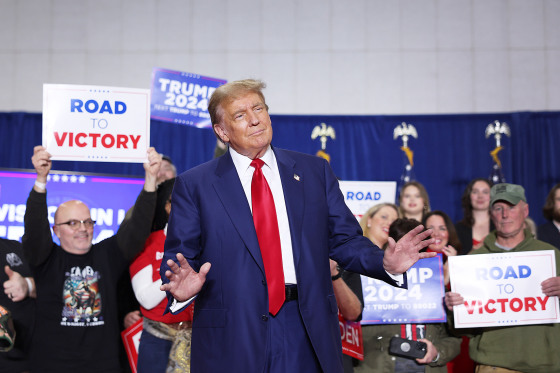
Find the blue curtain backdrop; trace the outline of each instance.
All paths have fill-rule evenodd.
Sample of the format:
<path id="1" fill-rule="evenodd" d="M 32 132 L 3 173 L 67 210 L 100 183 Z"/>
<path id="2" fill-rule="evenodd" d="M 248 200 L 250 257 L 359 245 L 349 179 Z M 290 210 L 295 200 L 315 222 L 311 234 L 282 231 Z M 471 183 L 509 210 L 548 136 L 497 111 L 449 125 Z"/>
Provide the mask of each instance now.
<path id="1" fill-rule="evenodd" d="M 314 127 L 322 123 L 332 126 L 336 133 L 336 140 L 328 140 L 326 150 L 331 156 L 331 164 L 338 177 L 344 180 L 398 181 L 403 171 L 404 155 L 400 148 L 402 141 L 393 139 L 393 128 L 403 121 L 414 125 L 418 132 L 418 139 L 410 139 L 409 146 L 414 152 L 414 167 L 416 179 L 425 185 L 430 196 L 432 208 L 445 211 L 456 221 L 462 217 L 460 198 L 467 183 L 475 177 L 486 177 L 491 173 L 492 161 L 489 153 L 495 146 L 494 138 L 485 139 L 485 127 L 495 120 L 508 123 L 513 136 L 501 138 L 504 149 L 499 155 L 507 181 L 524 185 L 530 205 L 530 216 L 539 224 L 543 222 L 542 207 L 547 194 L 551 187 L 560 181 L 560 156 L 557 147 L 560 142 L 560 112 L 517 112 L 509 113 L 450 115 L 338 116 L 307 116 L 271 115 L 274 130 L 273 145 L 314 155 L 320 148 L 320 141 L 310 139 Z M 180 173 L 212 158 L 216 141 L 212 131 L 157 121 L 151 121 L 151 143 L 157 150 L 170 156 Z M 42 142 L 42 114 L 18 113 L 0 113 L 0 168 L 33 168 L 30 160 L 33 147 Z M 54 161 L 52 169 L 125 175 L 143 175 L 143 167 L 137 164 Z"/>

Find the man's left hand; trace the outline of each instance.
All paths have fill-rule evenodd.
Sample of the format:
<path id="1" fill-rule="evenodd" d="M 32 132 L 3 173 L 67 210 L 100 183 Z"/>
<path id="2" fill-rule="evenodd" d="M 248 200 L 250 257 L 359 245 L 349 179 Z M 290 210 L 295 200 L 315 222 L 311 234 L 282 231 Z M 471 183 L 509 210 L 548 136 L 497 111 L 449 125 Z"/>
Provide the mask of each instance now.
<path id="1" fill-rule="evenodd" d="M 548 296 L 560 296 L 560 277 L 551 277 L 541 283 L 541 288 L 543 293 Z"/>
<path id="2" fill-rule="evenodd" d="M 156 191 L 157 185 L 156 183 L 157 179 L 157 175 L 161 166 L 162 160 L 162 155 L 157 152 L 154 147 L 150 147 L 147 152 L 148 157 L 148 161 L 144 163 L 145 175 L 145 179 L 144 190 L 148 192 Z"/>
<path id="3" fill-rule="evenodd" d="M 385 250 L 383 262 L 384 269 L 389 273 L 395 275 L 401 274 L 405 272 L 415 263 L 420 259 L 437 256 L 435 252 L 419 252 L 424 248 L 435 242 L 435 239 L 429 238 L 432 233 L 431 229 L 424 231 L 424 226 L 420 225 L 404 235 L 397 243 L 390 236 L 388 240 L 388 245 Z"/>

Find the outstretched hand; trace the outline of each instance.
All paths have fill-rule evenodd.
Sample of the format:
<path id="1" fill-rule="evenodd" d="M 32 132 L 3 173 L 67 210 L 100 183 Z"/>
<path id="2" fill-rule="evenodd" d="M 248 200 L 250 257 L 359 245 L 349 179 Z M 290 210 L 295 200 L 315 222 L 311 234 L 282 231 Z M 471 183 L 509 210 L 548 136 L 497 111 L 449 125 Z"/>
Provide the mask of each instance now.
<path id="1" fill-rule="evenodd" d="M 170 269 L 165 272 L 165 275 L 169 282 L 160 286 L 160 290 L 170 292 L 175 299 L 180 302 L 184 302 L 199 293 L 206 279 L 206 276 L 210 269 L 211 265 L 209 262 L 202 265 L 199 272 L 194 271 L 182 254 L 178 253 L 176 256 L 178 261 L 178 264 L 170 258 L 167 263 Z"/>
<path id="2" fill-rule="evenodd" d="M 389 273 L 395 275 L 401 274 L 405 272 L 415 263 L 420 259 L 433 257 L 437 254 L 434 252 L 419 252 L 424 248 L 435 242 L 435 239 L 429 238 L 432 233 L 431 229 L 424 231 L 424 226 L 420 225 L 404 235 L 397 243 L 390 236 L 388 240 L 388 245 L 385 250 L 383 262 L 384 269 Z"/>

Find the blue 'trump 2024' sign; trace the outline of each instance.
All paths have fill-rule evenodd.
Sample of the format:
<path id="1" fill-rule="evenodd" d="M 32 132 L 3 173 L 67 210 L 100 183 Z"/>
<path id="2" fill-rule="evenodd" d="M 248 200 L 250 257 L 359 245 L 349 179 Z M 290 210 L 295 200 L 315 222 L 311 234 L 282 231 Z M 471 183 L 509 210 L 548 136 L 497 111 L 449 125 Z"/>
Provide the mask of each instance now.
<path id="1" fill-rule="evenodd" d="M 158 68 L 154 68 L 152 76 L 151 107 L 151 118 L 164 121 L 203 128 L 211 128 L 211 124 L 210 117 L 207 110 L 210 97 L 217 87 L 226 83 L 226 80 L 203 76 L 201 75 Z"/>
<path id="2" fill-rule="evenodd" d="M 443 270 L 441 253 L 435 257 L 418 260 L 407 272 L 407 281 L 408 289 L 396 288 L 382 281 L 362 276 L 362 285 L 364 300 L 364 306 L 361 324 L 395 324 L 418 323 L 435 323 L 446 322 L 446 315 L 443 305 L 444 290 L 443 277 Z"/>

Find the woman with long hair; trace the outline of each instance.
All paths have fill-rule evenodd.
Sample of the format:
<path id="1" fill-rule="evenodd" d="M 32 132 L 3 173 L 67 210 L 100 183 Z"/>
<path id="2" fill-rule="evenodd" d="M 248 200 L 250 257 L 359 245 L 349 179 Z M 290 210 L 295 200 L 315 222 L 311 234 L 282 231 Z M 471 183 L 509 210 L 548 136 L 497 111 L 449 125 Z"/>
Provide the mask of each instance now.
<path id="1" fill-rule="evenodd" d="M 493 228 L 494 228 L 490 218 L 489 208 L 490 198 L 490 189 L 492 185 L 489 180 L 482 178 L 476 178 L 468 184 L 462 196 L 461 201 L 463 212 L 463 219 L 456 223 L 455 227 L 462 246 L 462 250 L 458 255 L 466 254 L 473 249 L 477 249 L 481 246 L 484 239 Z"/>
<path id="2" fill-rule="evenodd" d="M 449 285 L 449 275 L 447 258 L 450 256 L 456 256 L 461 249 L 461 245 L 454 226 L 448 215 L 442 211 L 437 210 L 428 213 L 425 216 L 422 223 L 426 229 L 432 229 L 433 232 L 431 237 L 435 239 L 435 243 L 428 246 L 428 251 L 436 252 L 442 254 L 444 266 L 444 283 L 446 287 Z"/>
<path id="3" fill-rule="evenodd" d="M 428 194 L 425 187 L 420 183 L 416 181 L 411 181 L 404 184 L 399 195 L 399 207 L 400 217 L 412 219 L 421 222 L 425 214 L 430 211 L 430 203 Z"/>

